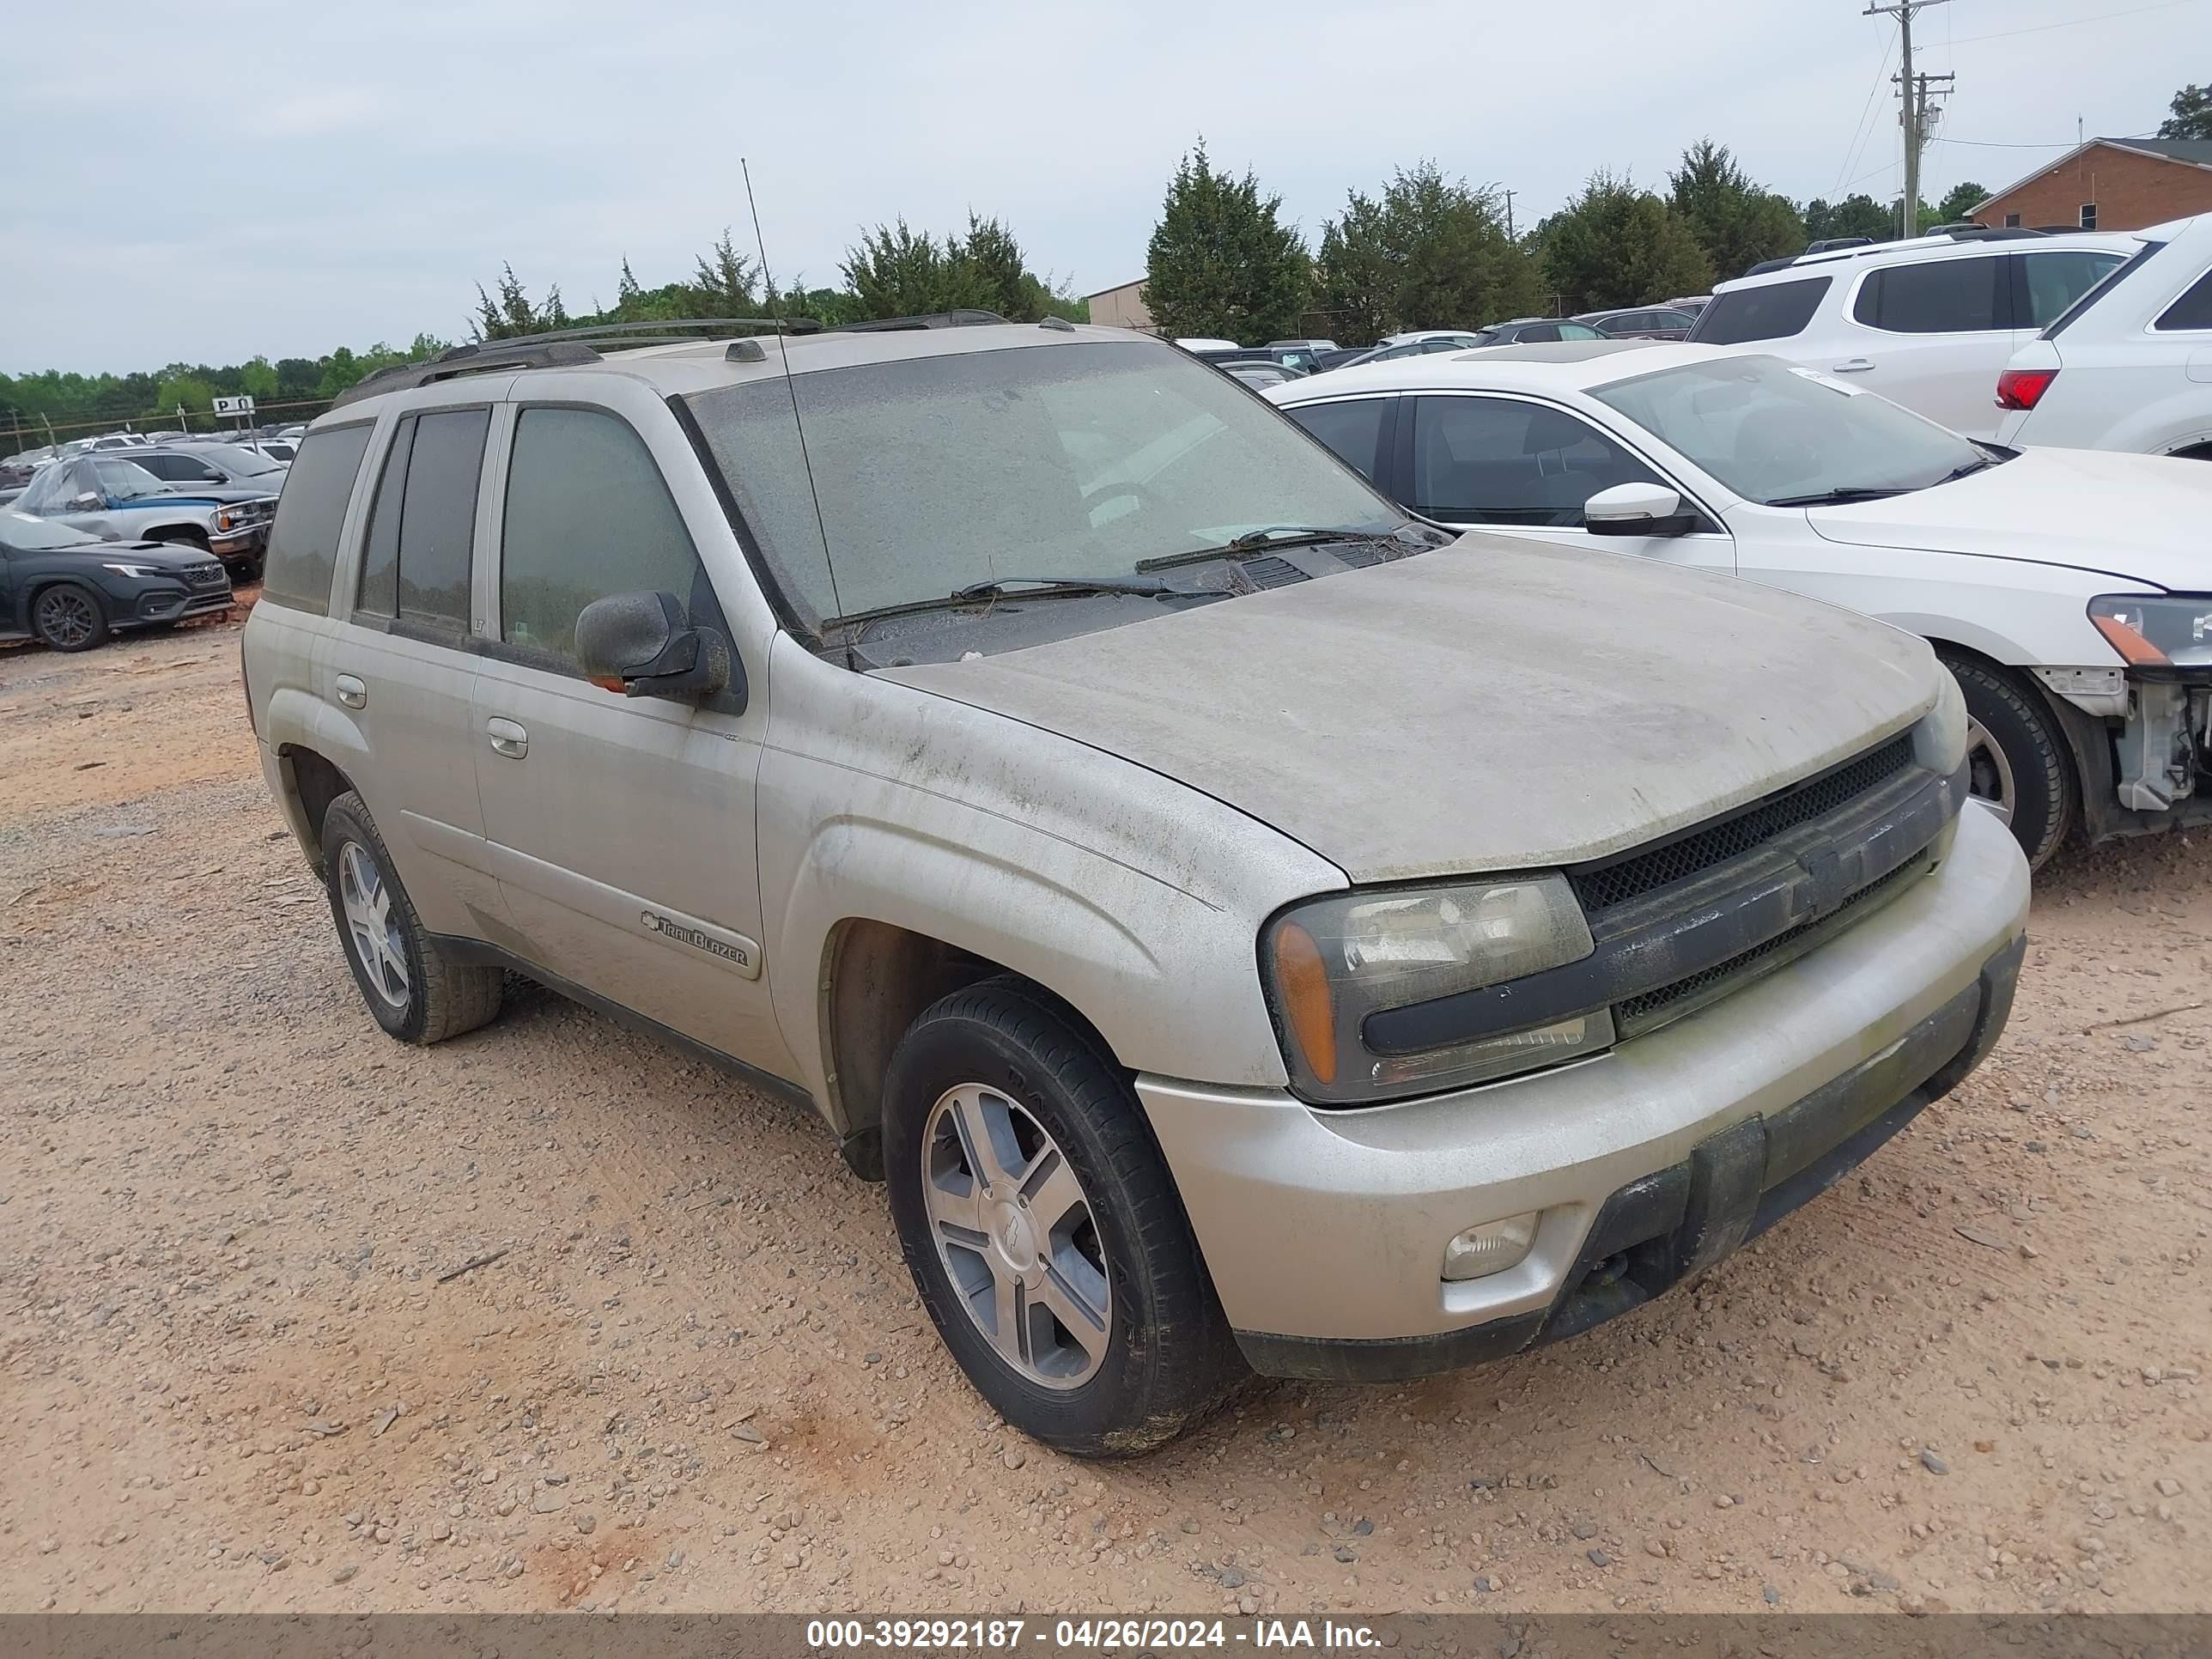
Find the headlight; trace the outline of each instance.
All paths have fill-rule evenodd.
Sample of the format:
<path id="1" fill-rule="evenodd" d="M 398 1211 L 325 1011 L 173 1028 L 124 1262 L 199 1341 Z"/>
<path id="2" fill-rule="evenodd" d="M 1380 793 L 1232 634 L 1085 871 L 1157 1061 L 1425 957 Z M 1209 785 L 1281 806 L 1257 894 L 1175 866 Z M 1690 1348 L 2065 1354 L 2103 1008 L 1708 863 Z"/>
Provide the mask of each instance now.
<path id="1" fill-rule="evenodd" d="M 232 531 L 239 521 L 239 515 L 231 509 L 225 508 L 218 511 L 215 516 L 214 527 L 219 532 L 227 532 Z"/>
<path id="2" fill-rule="evenodd" d="M 2100 596 L 2089 601 L 2088 618 L 2123 659 L 2133 666 L 2212 667 L 2212 594 Z"/>
<path id="3" fill-rule="evenodd" d="M 1919 724 L 1916 732 L 1916 759 L 1946 778 L 1956 773 L 1966 759 L 1968 720 L 1962 691 L 1952 672 L 1938 665 L 1938 676 L 1941 684 L 1935 705 Z"/>
<path id="4" fill-rule="evenodd" d="M 1588 925 L 1564 877 L 1551 876 L 1426 889 L 1341 894 L 1295 907 L 1275 918 L 1261 938 L 1261 963 L 1297 1094 L 1318 1104 L 1357 1104 L 1458 1086 L 1565 1060 L 1607 1047 L 1614 1036 L 1606 1011 L 1481 1038 L 1413 1048 L 1371 1046 L 1364 1027 L 1371 1015 L 1491 987 L 1589 957 L 1595 949 Z"/>
<path id="5" fill-rule="evenodd" d="M 155 574 L 159 568 L 149 565 L 123 562 L 105 562 L 102 568 L 113 571 L 132 579 L 143 579 Z"/>

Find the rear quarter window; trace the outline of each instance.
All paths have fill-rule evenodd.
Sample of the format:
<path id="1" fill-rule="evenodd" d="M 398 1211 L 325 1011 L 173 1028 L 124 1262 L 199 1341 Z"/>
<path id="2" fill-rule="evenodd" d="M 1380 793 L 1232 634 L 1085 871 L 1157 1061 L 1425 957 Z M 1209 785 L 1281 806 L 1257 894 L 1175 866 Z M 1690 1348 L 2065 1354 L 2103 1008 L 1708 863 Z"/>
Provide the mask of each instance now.
<path id="1" fill-rule="evenodd" d="M 265 555 L 262 599 L 320 615 L 327 612 L 340 531 L 374 426 L 365 422 L 310 433 L 302 441 L 297 457 L 284 482 Z"/>
<path id="2" fill-rule="evenodd" d="M 2212 331 L 2212 270 L 2208 270 L 2157 319 L 2154 325 L 2157 331 Z"/>
<path id="3" fill-rule="evenodd" d="M 1808 325 L 1833 281 L 1832 276 L 1826 275 L 1768 284 L 1718 295 L 1702 311 L 1688 338 L 1699 343 L 1731 344 L 1781 339 L 1798 335 Z"/>

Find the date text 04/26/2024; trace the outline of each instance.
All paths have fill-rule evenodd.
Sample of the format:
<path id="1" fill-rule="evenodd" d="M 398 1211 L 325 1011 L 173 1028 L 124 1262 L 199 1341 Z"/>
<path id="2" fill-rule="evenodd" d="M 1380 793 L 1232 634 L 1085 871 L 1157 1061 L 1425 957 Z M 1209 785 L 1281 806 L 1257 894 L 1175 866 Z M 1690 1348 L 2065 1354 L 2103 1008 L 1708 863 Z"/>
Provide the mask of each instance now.
<path id="1" fill-rule="evenodd" d="M 1261 1619 L 1246 1622 L 1212 1619 L 1118 1619 L 1109 1617 L 1050 1620 L 997 1618 L 958 1619 L 819 1620 L 808 1622 L 805 1644 L 810 1650 L 945 1649 L 1011 1650 L 1037 1644 L 1056 1649 L 1177 1650 L 1243 1646 L 1264 1650 L 1355 1650 L 1381 1648 L 1383 1641 L 1369 1626 L 1323 1620 Z"/>

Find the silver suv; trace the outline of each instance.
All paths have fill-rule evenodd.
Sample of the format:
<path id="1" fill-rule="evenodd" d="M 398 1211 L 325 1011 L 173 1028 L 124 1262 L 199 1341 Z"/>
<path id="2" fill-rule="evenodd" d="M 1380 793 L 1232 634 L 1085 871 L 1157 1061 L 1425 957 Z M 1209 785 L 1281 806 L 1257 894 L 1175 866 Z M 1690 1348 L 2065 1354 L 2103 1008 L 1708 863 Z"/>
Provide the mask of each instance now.
<path id="1" fill-rule="evenodd" d="M 1834 1182 L 1978 1063 L 2004 1024 L 2022 951 L 2027 871 L 2002 824 L 1966 802 L 1966 717 L 1954 684 L 1917 638 L 1772 589 L 1587 551 L 1441 532 L 1408 518 L 1261 399 L 1166 343 L 1103 328 L 986 323 L 671 343 L 616 352 L 565 339 L 471 349 L 382 378 L 313 424 L 290 471 L 243 653 L 267 781 L 324 881 L 343 948 L 373 1017 L 404 1042 L 451 1038 L 494 1018 L 510 969 L 653 1029 L 820 1113 L 857 1172 L 881 1179 L 921 1299 L 973 1382 L 1012 1424 L 1074 1453 L 1130 1454 L 1172 1437 L 1243 1374 L 1401 1380 L 1567 1336 L 1669 1288 Z"/>

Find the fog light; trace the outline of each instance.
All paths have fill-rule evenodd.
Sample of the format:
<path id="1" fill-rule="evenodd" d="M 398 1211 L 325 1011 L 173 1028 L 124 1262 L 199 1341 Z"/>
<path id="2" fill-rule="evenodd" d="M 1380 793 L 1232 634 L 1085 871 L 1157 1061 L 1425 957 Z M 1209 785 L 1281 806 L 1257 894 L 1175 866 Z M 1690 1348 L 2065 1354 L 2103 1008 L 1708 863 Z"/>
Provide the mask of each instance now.
<path id="1" fill-rule="evenodd" d="M 1449 1240 L 1443 1254 L 1442 1277 L 1448 1281 L 1462 1281 L 1491 1275 L 1514 1267 L 1524 1259 L 1534 1242 L 1539 1213 L 1530 1212 L 1468 1228 Z"/>

